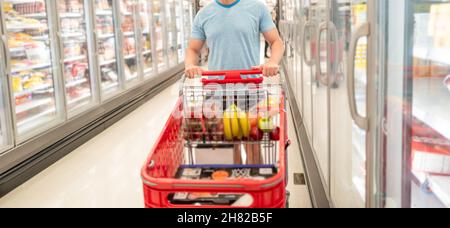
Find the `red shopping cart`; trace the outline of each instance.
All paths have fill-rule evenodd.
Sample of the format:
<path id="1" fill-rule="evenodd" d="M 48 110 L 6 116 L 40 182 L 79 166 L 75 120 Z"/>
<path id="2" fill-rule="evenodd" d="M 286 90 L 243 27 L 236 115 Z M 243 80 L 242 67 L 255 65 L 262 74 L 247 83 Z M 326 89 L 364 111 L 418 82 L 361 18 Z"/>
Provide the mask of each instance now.
<path id="1" fill-rule="evenodd" d="M 286 186 L 287 182 L 286 167 L 286 150 L 289 144 L 287 133 L 285 102 L 285 95 L 279 77 L 262 79 L 260 70 L 242 71 L 204 72 L 202 79 L 183 79 L 180 91 L 180 97 L 175 108 L 150 154 L 141 172 L 144 188 L 145 206 L 149 208 L 282 208 L 286 206 Z M 227 154 L 227 162 L 216 157 Z M 206 155 L 206 159 L 201 159 L 199 154 Z"/>

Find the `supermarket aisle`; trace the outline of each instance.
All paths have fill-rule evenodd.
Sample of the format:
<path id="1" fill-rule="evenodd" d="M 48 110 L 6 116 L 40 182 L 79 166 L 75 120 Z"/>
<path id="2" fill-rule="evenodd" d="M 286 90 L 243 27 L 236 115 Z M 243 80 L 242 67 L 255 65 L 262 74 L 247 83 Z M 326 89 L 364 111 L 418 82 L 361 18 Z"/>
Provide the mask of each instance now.
<path id="1" fill-rule="evenodd" d="M 53 165 L 4 197 L 0 199 L 0 207 L 143 207 L 143 201 L 142 186 L 139 171 L 152 146 L 164 125 L 167 117 L 174 107 L 178 94 L 178 84 L 167 89 L 150 101 L 102 133 Z M 291 193 L 290 207 L 311 207 L 308 190 L 305 185 L 294 185 L 293 173 L 303 173 L 297 141 L 293 140 L 289 151 L 290 184 L 288 188 Z M 295 131 L 290 126 L 290 135 L 294 140 Z M 292 121 L 288 124 L 292 127 Z"/>

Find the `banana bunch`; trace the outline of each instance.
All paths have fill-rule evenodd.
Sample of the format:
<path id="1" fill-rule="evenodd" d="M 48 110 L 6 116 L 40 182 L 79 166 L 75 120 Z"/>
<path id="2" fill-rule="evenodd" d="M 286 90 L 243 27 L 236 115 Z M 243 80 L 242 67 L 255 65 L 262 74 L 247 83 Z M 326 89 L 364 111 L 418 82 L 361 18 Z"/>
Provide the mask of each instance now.
<path id="1" fill-rule="evenodd" d="M 247 113 L 243 111 L 234 104 L 225 111 L 223 120 L 224 122 L 224 132 L 226 141 L 231 141 L 235 139 L 241 140 L 245 138 L 249 138 L 250 134 L 250 124 Z"/>

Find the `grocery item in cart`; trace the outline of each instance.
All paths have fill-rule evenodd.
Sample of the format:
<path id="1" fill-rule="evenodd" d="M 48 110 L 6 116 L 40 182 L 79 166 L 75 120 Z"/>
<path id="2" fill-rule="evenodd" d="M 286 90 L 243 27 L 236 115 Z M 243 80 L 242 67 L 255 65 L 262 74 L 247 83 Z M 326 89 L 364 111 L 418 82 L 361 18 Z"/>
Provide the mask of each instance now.
<path id="1" fill-rule="evenodd" d="M 259 77 L 253 77 L 259 72 L 253 71 L 230 71 L 226 72 L 213 72 L 202 79 L 202 85 L 193 85 L 186 83 L 183 85 L 185 126 L 184 131 L 185 139 L 193 141 L 226 141 L 230 142 L 249 141 L 262 141 L 265 135 L 277 130 L 279 123 L 280 85 L 276 84 L 272 85 L 262 84 Z M 228 78 L 221 74 L 232 74 L 232 79 Z M 272 139 L 276 140 L 280 137 L 269 137 L 268 140 Z M 275 131 L 273 136 L 277 135 Z M 225 84 L 229 82 L 232 84 Z"/>

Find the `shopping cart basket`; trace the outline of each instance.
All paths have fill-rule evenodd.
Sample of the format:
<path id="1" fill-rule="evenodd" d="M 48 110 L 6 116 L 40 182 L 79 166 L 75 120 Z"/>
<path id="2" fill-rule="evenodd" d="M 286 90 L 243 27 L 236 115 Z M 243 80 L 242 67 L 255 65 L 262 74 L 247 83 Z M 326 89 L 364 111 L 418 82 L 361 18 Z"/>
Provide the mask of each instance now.
<path id="1" fill-rule="evenodd" d="M 142 169 L 142 177 L 144 186 L 145 206 L 150 208 L 281 208 L 286 206 L 286 150 L 288 146 L 285 100 L 285 95 L 278 77 L 264 79 L 260 76 L 262 72 L 257 70 L 241 71 L 205 72 L 202 79 L 183 79 L 180 91 L 180 97 L 175 108 Z M 199 156 L 200 151 L 208 153 L 229 151 L 232 157 L 229 163 L 200 161 Z"/>

